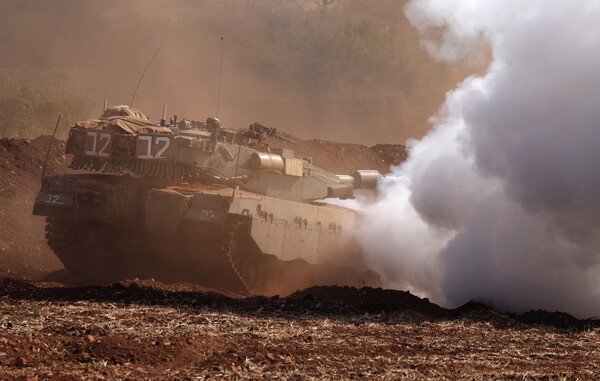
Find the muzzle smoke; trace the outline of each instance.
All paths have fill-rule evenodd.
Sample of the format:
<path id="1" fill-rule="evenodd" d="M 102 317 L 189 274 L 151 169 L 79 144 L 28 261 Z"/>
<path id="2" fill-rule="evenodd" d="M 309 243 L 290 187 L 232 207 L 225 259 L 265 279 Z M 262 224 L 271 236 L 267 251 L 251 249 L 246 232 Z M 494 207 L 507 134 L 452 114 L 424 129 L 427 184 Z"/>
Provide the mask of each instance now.
<path id="1" fill-rule="evenodd" d="M 404 9 L 414 25 L 429 36 L 442 34 L 441 40 L 426 40 L 424 46 L 438 60 L 453 61 L 465 56 L 473 46 L 489 43 L 494 58 L 485 75 L 466 79 L 447 95 L 445 104 L 432 121 L 434 127 L 427 137 L 412 143 L 410 160 L 394 170 L 395 175 L 409 177 L 410 181 L 382 185 L 380 201 L 362 208 L 371 212 L 359 235 L 370 260 L 391 283 L 452 306 L 474 299 L 490 303 L 499 308 L 518 312 L 530 309 L 562 310 L 581 316 L 600 315 L 600 130 L 600 1 L 566 0 L 413 0 Z"/>

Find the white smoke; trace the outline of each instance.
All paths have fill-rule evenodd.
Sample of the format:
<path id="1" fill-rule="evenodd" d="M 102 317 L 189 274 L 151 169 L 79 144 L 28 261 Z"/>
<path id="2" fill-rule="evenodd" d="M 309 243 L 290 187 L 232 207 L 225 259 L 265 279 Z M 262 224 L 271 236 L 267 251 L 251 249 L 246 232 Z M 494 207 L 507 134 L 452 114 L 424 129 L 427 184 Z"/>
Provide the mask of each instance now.
<path id="1" fill-rule="evenodd" d="M 413 144 L 409 160 L 393 171 L 395 175 L 409 177 L 410 181 L 384 185 L 381 199 L 367 207 L 370 214 L 359 234 L 370 261 L 392 284 L 430 297 L 437 302 L 452 306 L 474 299 L 490 303 L 499 308 L 520 312 L 529 309 L 563 310 L 581 316 L 600 315 L 600 22 L 600 0 L 413 0 L 406 6 L 406 14 L 414 25 L 425 32 L 443 30 L 442 40 L 427 40 L 424 45 L 434 57 L 444 60 L 457 60 L 465 57 L 473 46 L 485 41 L 491 47 L 492 63 L 483 77 L 470 77 L 449 93 L 442 109 L 432 121 L 435 126 L 428 136 Z"/>

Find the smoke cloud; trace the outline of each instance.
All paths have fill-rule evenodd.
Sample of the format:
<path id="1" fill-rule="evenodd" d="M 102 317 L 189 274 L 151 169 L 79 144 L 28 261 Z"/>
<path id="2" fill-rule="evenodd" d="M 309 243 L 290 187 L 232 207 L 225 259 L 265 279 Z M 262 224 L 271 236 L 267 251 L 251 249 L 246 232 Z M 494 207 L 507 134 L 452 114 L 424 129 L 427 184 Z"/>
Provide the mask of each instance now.
<path id="1" fill-rule="evenodd" d="M 484 75 L 469 77 L 448 93 L 443 107 L 431 121 L 435 127 L 424 139 L 413 142 L 409 161 L 392 171 L 411 180 L 382 185 L 380 200 L 364 207 L 371 213 L 361 231 L 361 240 L 371 260 L 393 285 L 410 289 L 445 305 L 454 306 L 473 299 L 489 303 L 498 308 L 519 312 L 531 309 L 562 310 L 581 316 L 600 315 L 600 178 L 598 168 L 600 160 L 600 69 L 600 2 L 585 0 L 564 1 L 556 0 L 495 0 L 475 1 L 453 0 L 413 0 L 404 8 L 408 18 L 425 36 L 424 46 L 436 59 L 450 61 L 461 59 L 475 46 L 488 43 L 493 55 L 493 61 Z"/>

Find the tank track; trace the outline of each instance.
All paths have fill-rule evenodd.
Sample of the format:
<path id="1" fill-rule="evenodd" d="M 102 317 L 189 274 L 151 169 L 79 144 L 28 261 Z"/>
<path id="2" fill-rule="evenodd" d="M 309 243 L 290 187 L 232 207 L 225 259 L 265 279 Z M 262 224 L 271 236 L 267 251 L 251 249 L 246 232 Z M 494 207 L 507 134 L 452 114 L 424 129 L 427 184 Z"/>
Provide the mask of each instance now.
<path id="1" fill-rule="evenodd" d="M 239 242 L 244 237 L 239 232 L 244 223 L 233 217 L 227 219 L 221 236 L 217 240 L 213 237 L 192 234 L 184 238 L 182 266 L 175 266 L 178 270 L 173 281 L 185 280 L 219 289 L 224 289 L 245 295 L 250 295 L 252 290 L 243 278 L 236 265 L 236 258 L 243 254 Z"/>
<path id="2" fill-rule="evenodd" d="M 236 219 L 232 219 L 225 224 L 223 244 L 221 252 L 224 258 L 230 266 L 232 271 L 238 279 L 241 284 L 242 291 L 246 294 L 251 294 L 251 289 L 240 273 L 234 261 L 234 255 L 240 255 L 240 248 L 234 252 L 234 244 L 239 237 L 237 236 L 243 224 L 243 222 Z"/>
<path id="3" fill-rule="evenodd" d="M 111 229 L 98 223 L 75 222 L 75 220 L 52 217 L 47 217 L 46 222 L 46 238 L 48 244 L 68 271 L 84 283 L 104 283 L 122 279 L 131 273 L 132 266 L 125 254 L 127 249 L 123 244 L 122 240 L 116 239 Z"/>
<path id="4" fill-rule="evenodd" d="M 45 229 L 46 232 L 45 237 L 49 246 L 58 257 L 65 267 L 70 270 L 79 273 L 78 269 L 83 269 L 85 265 L 84 261 L 80 257 L 81 248 L 75 239 L 72 223 L 68 220 L 51 217 L 47 217 Z"/>
<path id="5" fill-rule="evenodd" d="M 241 251 L 243 247 L 237 243 L 242 235 L 238 234 L 243 224 L 239 219 L 231 218 L 225 224 L 223 235 L 218 239 L 212 237 L 192 235 L 186 236 L 176 236 L 162 245 L 160 241 L 164 241 L 166 237 L 147 231 L 147 236 L 142 238 L 154 237 L 155 241 L 131 238 L 134 234 L 119 234 L 110 228 L 97 224 L 53 217 L 47 217 L 46 222 L 46 237 L 48 244 L 69 272 L 82 283 L 87 284 L 115 282 L 129 277 L 152 278 L 168 282 L 187 281 L 203 284 L 210 287 L 221 288 L 247 295 L 251 294 L 251 289 L 246 283 L 235 264 L 237 258 L 242 255 Z M 183 255 L 177 262 L 170 261 L 173 251 L 183 250 Z M 151 244 L 142 245 L 143 240 Z M 174 249 L 175 244 L 181 245 Z"/>

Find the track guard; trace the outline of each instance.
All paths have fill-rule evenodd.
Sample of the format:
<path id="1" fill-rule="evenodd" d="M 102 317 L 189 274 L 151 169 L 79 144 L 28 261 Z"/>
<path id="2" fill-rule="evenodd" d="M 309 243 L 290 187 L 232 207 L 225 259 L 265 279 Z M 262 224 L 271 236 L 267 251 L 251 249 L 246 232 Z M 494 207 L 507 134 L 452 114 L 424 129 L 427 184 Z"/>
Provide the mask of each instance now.
<path id="1" fill-rule="evenodd" d="M 230 207 L 230 200 L 225 196 L 203 193 L 188 195 L 169 189 L 153 189 L 147 193 L 145 209 L 146 223 L 151 228 L 160 228 L 194 234 L 213 236 L 222 236 L 226 220 Z"/>

